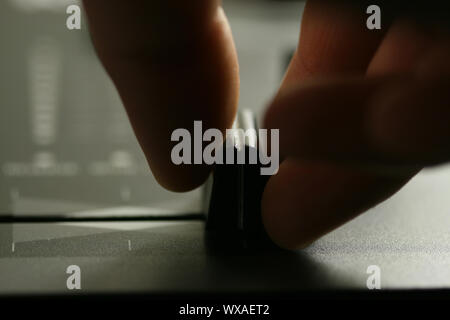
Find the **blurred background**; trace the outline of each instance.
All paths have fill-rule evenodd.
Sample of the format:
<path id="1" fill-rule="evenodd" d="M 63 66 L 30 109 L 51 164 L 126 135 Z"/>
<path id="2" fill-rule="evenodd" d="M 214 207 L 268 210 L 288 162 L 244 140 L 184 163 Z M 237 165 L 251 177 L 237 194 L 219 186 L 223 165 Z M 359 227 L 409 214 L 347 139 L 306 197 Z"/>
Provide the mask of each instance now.
<path id="1" fill-rule="evenodd" d="M 0 214 L 22 216 L 51 215 L 152 215 L 199 212 L 200 190 L 184 194 L 175 194 L 164 190 L 154 180 L 135 138 L 118 95 L 95 54 L 91 44 L 84 14 L 82 14 L 82 30 L 67 30 L 66 25 L 66 7 L 71 4 L 82 5 L 77 0 L 2 0 L 0 4 L 0 38 L 3 42 L 0 58 Z M 232 27 L 240 60 L 241 84 L 240 107 L 254 110 L 260 119 L 267 102 L 276 91 L 288 62 L 296 46 L 304 3 L 299 1 L 225 0 L 224 5 Z"/>

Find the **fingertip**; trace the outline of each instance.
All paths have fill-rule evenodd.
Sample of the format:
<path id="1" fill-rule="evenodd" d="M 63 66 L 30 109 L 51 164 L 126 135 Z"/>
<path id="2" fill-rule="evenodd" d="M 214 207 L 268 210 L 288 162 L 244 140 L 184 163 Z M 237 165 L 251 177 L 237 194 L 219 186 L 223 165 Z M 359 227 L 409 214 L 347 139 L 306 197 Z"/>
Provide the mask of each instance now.
<path id="1" fill-rule="evenodd" d="M 278 174 L 270 178 L 263 193 L 262 206 L 262 216 L 263 224 L 268 235 L 276 245 L 282 248 L 293 250 L 305 248 L 322 236 L 337 228 L 378 203 L 385 200 L 400 188 L 411 178 L 413 174 L 403 177 L 393 178 L 375 174 L 365 173 L 336 165 L 321 163 L 300 161 L 289 158 L 280 165 Z"/>
<path id="2" fill-rule="evenodd" d="M 208 178 L 212 169 L 210 166 L 204 165 L 183 165 L 179 166 L 171 165 L 170 168 L 158 169 L 152 169 L 151 171 L 158 184 L 169 191 L 178 193 L 189 192 L 201 186 Z"/>
<path id="3" fill-rule="evenodd" d="M 274 244 L 280 248 L 291 251 L 304 249 L 314 242 L 313 241 L 304 239 L 298 236 L 298 232 L 295 230 L 289 230 L 290 222 L 284 218 L 282 213 L 278 207 L 279 200 L 271 194 L 271 187 L 268 187 L 264 193 L 262 203 L 262 218 L 264 227 L 267 234 Z"/>
<path id="4" fill-rule="evenodd" d="M 312 241 L 304 238 L 299 225 L 298 226 L 300 215 L 296 213 L 294 208 L 298 205 L 293 201 L 297 198 L 296 191 L 289 187 L 295 182 L 295 174 L 290 173 L 290 168 L 294 165 L 290 159 L 283 162 L 278 174 L 271 177 L 268 182 L 263 193 L 262 202 L 262 220 L 266 232 L 275 245 L 283 249 L 290 250 L 302 249 L 308 246 Z"/>

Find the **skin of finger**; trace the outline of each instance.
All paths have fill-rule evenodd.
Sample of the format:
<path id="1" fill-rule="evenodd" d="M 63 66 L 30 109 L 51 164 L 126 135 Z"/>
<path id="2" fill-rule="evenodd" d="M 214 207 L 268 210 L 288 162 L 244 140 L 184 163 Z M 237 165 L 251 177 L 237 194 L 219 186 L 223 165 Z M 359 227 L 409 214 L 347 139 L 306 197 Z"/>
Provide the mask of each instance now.
<path id="1" fill-rule="evenodd" d="M 367 7 L 364 1 L 348 4 L 344 1 L 319 0 L 315 1 L 308 1 L 304 10 L 298 48 L 295 53 L 285 76 L 280 92 L 291 84 L 307 78 L 324 75 L 329 76 L 345 74 L 364 74 L 368 64 L 383 38 L 390 22 L 388 15 L 384 20 L 386 25 L 382 30 L 370 31 L 365 27 L 366 23 L 364 13 Z"/>
<path id="2" fill-rule="evenodd" d="M 381 168 L 392 169 L 393 174 L 403 174 L 407 170 L 448 160 L 450 117 L 449 77 L 435 75 L 422 80 L 401 76 L 381 76 L 377 78 L 350 77 L 333 80 L 327 79 L 318 84 L 314 81 L 312 85 L 305 81 L 296 88 L 279 95 L 275 103 L 280 104 L 272 116 L 268 117 L 267 124 L 270 128 L 280 128 L 279 145 L 282 158 L 289 156 L 310 160 L 331 161 L 348 165 L 359 165 L 367 170 Z"/>
<path id="3" fill-rule="evenodd" d="M 396 73 L 407 73 L 411 74 L 417 64 L 427 53 L 433 45 L 436 40 L 432 33 L 411 20 L 400 19 L 393 24 L 374 56 L 367 70 L 367 74 L 370 76 L 382 75 Z"/>
<path id="4" fill-rule="evenodd" d="M 290 95 L 300 94 L 302 98 L 296 97 L 283 97 L 291 101 L 284 103 L 285 112 L 278 113 L 271 118 L 272 127 L 280 127 L 280 150 L 289 156 L 281 165 L 277 175 L 270 178 L 263 195 L 263 222 L 267 232 L 274 242 L 282 247 L 290 249 L 302 248 L 314 240 L 342 224 L 393 194 L 418 171 L 412 170 L 397 172 L 396 174 L 363 170 L 337 164 L 329 155 L 333 153 L 341 153 L 346 149 L 354 153 L 368 154 L 366 137 L 358 134 L 364 131 L 364 113 L 359 109 L 375 86 L 381 86 L 384 81 L 381 77 L 378 81 L 367 82 L 344 81 L 340 79 L 338 83 L 328 80 L 327 88 L 315 86 L 304 89 L 311 92 L 291 91 Z M 323 145 L 330 149 L 319 159 L 312 159 L 306 156 L 308 152 L 317 155 L 323 152 Z M 328 110 L 328 105 L 336 106 L 336 101 L 340 102 L 347 112 L 339 112 L 339 108 Z M 302 106 L 309 104 L 312 110 L 310 115 L 297 107 L 300 100 Z M 319 152 L 315 150 L 318 146 L 322 148 Z M 322 130 L 316 130 L 318 126 L 322 126 Z"/>
<path id="5" fill-rule="evenodd" d="M 298 48 L 295 53 L 289 66 L 279 91 L 275 98 L 275 102 L 270 104 L 264 118 L 264 127 L 271 128 L 271 119 L 283 113 L 276 101 L 280 95 L 285 95 L 291 91 L 295 91 L 306 80 L 311 87 L 314 83 L 321 84 L 324 77 L 338 77 L 342 75 L 359 75 L 364 74 L 372 57 L 383 38 L 386 29 L 369 32 L 365 26 L 364 15 L 360 13 L 366 11 L 365 1 L 354 3 L 339 2 L 328 0 L 307 1 L 304 11 Z M 387 29 L 389 22 L 389 14 L 384 21 Z"/>
<path id="6" fill-rule="evenodd" d="M 328 78 L 311 81 L 305 80 L 278 95 L 277 99 L 273 103 L 266 116 L 266 127 L 271 128 L 278 128 L 280 132 L 280 153 L 282 157 L 291 156 L 300 157 L 304 159 L 322 159 L 339 161 L 344 160 L 369 160 L 372 156 L 371 151 L 367 143 L 363 128 L 365 113 L 364 105 L 369 101 L 372 94 L 387 81 L 397 81 L 397 78 L 383 77 L 367 79 L 363 76 L 351 76 L 349 77 Z"/>
<path id="7" fill-rule="evenodd" d="M 419 164 L 433 165 L 450 160 L 450 76 L 437 75 L 433 78 L 427 76 L 426 81 L 417 81 L 408 85 L 394 86 L 385 90 L 377 97 L 373 99 L 372 105 L 369 109 L 369 122 L 372 144 L 384 153 L 399 158 L 407 158 Z"/>
<path id="8" fill-rule="evenodd" d="M 437 74 L 450 75 L 450 59 L 447 58 L 450 56 L 450 33 L 443 35 L 443 37 L 439 39 L 421 60 L 416 69 L 416 76 L 424 79 L 425 81 L 429 77 L 435 78 Z"/>
<path id="9" fill-rule="evenodd" d="M 400 178 L 396 177 L 386 177 L 378 175 L 361 176 L 361 172 L 344 170 L 331 164 L 323 164 L 321 169 L 315 168 L 303 168 L 304 164 L 294 163 L 288 166 L 281 165 L 278 175 L 271 177 L 263 195 L 263 220 L 266 230 L 275 243 L 287 248 L 301 247 L 360 213 L 366 209 L 387 198 L 411 178 L 410 174 Z M 292 181 L 288 179 L 293 179 L 303 171 L 295 171 L 294 167 L 299 170 L 308 169 L 309 184 L 320 183 L 322 188 L 310 189 L 302 189 L 302 179 Z M 293 76 L 287 76 L 283 87 L 287 86 L 286 81 L 291 82 L 311 76 L 314 72 L 303 72 L 301 68 L 288 70 Z M 321 210 L 322 221 L 316 220 L 314 207 L 320 208 L 322 202 L 328 202 L 328 199 L 334 199 L 333 204 Z M 292 190 L 295 190 L 296 196 L 291 199 L 286 199 L 281 191 L 284 185 L 291 186 Z M 302 198 L 316 200 L 303 205 L 299 199 L 304 199 Z M 350 203 L 354 201 L 355 205 L 339 206 L 339 203 Z M 366 69 L 372 57 L 363 62 Z M 346 70 L 340 70 L 339 74 L 346 74 Z M 324 175 L 322 170 L 327 170 L 328 174 Z M 299 59 L 299 52 L 294 59 Z M 306 233 L 305 228 L 311 231 Z M 300 226 L 297 230 L 294 226 Z M 333 184 L 329 188 L 328 184 Z"/>
<path id="10" fill-rule="evenodd" d="M 372 145 L 380 151 L 393 157 L 409 159 L 423 165 L 436 164 L 449 159 L 450 125 L 450 96 L 449 92 L 450 66 L 448 59 L 450 55 L 450 39 L 449 34 L 421 26 L 411 21 L 400 21 L 387 36 L 374 58 L 369 69 L 373 73 L 382 73 L 387 70 L 406 71 L 412 72 L 410 80 L 388 86 L 375 95 L 369 105 L 366 120 L 367 132 Z"/>
<path id="11" fill-rule="evenodd" d="M 394 25 L 375 56 L 369 68 L 377 76 L 341 77 L 337 79 L 305 80 L 298 85 L 280 93 L 268 111 L 266 125 L 270 128 L 280 128 L 280 146 L 281 154 L 285 156 L 289 155 L 306 158 L 313 158 L 343 161 L 365 162 L 390 165 L 406 163 L 419 160 L 395 156 L 391 152 L 387 153 L 371 138 L 371 128 L 367 129 L 366 124 L 372 116 L 371 112 L 375 113 L 382 108 L 377 105 L 379 99 L 383 99 L 384 92 L 390 97 L 389 91 L 394 91 L 401 87 L 415 87 L 416 80 L 411 80 L 414 62 L 421 61 L 422 57 L 430 47 L 430 38 L 426 33 L 407 23 L 401 22 Z M 392 124 L 391 130 L 380 129 L 380 133 L 388 137 L 395 134 L 395 122 L 402 122 L 401 118 L 385 121 Z M 407 74 L 403 76 L 382 76 L 390 69 L 392 73 Z M 406 113 L 405 120 L 414 113 Z M 414 144 L 414 139 L 403 146 Z M 442 64 L 446 63 L 447 59 L 443 59 Z M 406 103 L 407 107 L 412 104 Z M 417 163 L 408 163 L 412 165 Z"/>
<path id="12" fill-rule="evenodd" d="M 219 1 L 211 0 L 200 0 L 188 2 L 179 0 L 166 1 L 158 0 L 154 1 L 138 0 L 131 1 L 111 0 L 82 0 L 90 23 L 91 35 L 97 46 L 97 50 L 101 56 L 138 56 L 144 54 L 154 53 L 158 51 L 165 52 L 174 47 L 180 48 L 197 38 L 214 16 L 219 5 Z"/>
<path id="13" fill-rule="evenodd" d="M 238 63 L 231 32 L 223 10 L 219 7 L 202 11 L 204 16 L 196 12 L 192 21 L 192 30 L 188 28 L 190 19 L 184 18 L 183 22 L 170 27 L 169 33 L 162 27 L 166 25 L 160 18 L 155 26 L 152 21 L 141 16 L 146 14 L 147 1 L 125 2 L 120 1 L 108 2 L 106 13 L 101 13 L 101 5 L 93 5 L 94 1 L 86 1 L 92 36 L 100 58 L 118 90 L 126 109 L 134 130 L 156 180 L 165 188 L 178 192 L 190 190 L 202 184 L 212 168 L 205 165 L 174 165 L 171 159 L 171 151 L 176 142 L 171 141 L 171 133 L 178 128 L 184 128 L 190 131 L 193 140 L 193 125 L 196 120 L 202 120 L 203 131 L 209 128 L 218 128 L 223 131 L 231 126 L 236 112 L 239 90 Z M 120 11 L 126 12 L 122 21 L 123 31 L 119 31 L 114 39 L 109 36 L 107 25 L 120 15 Z M 161 13 L 167 21 L 171 21 L 171 11 L 165 7 Z M 174 30 L 180 34 L 179 43 L 173 41 Z M 133 32 L 138 34 L 133 39 Z"/>
<path id="14" fill-rule="evenodd" d="M 305 247 L 321 236 L 334 229 L 378 203 L 384 200 L 404 185 L 408 179 L 392 177 L 385 177 L 378 175 L 372 175 L 368 172 L 356 171 L 342 167 L 316 162 L 306 163 L 300 163 L 296 160 L 288 159 L 281 164 L 277 175 L 271 177 L 265 190 L 262 205 L 264 209 L 263 214 L 263 220 L 267 231 L 271 238 L 278 246 L 288 249 L 300 249 Z"/>

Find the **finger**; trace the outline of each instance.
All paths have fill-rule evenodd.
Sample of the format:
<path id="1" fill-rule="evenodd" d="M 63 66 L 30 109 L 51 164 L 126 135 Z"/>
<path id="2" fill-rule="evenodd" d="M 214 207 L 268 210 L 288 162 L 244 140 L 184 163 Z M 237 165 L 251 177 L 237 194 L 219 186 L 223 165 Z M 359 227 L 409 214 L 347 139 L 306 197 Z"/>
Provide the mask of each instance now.
<path id="1" fill-rule="evenodd" d="M 437 78 L 418 82 L 398 84 L 384 91 L 372 101 L 368 111 L 367 120 L 368 132 L 370 136 L 370 144 L 375 147 L 377 152 L 387 155 L 392 159 L 401 159 L 402 162 L 420 165 L 430 165 L 450 161 L 450 76 L 437 76 Z"/>
<path id="2" fill-rule="evenodd" d="M 419 115 L 414 112 L 424 109 L 425 101 L 432 102 L 426 110 L 440 119 L 447 119 L 445 113 L 448 102 L 448 85 L 443 81 L 420 80 L 421 77 L 413 77 L 417 65 L 423 70 L 421 61 L 429 59 L 430 45 L 429 37 L 413 37 L 411 32 L 406 32 L 400 28 L 392 28 L 371 64 L 372 72 L 383 74 L 389 70 L 393 73 L 403 73 L 403 76 L 353 77 L 335 80 L 305 82 L 278 96 L 266 115 L 266 127 L 280 129 L 280 148 L 282 155 L 316 159 L 340 160 L 356 162 L 367 162 L 371 164 L 406 164 L 414 166 L 424 165 L 428 162 L 447 160 L 442 155 L 442 145 L 446 140 L 446 122 L 442 123 L 442 129 L 434 131 L 431 123 L 421 122 L 428 130 L 428 134 L 437 140 L 442 138 L 440 149 L 434 153 L 430 150 L 422 156 L 411 157 L 411 153 L 403 156 L 399 153 L 395 154 L 393 146 L 384 148 L 382 140 L 375 138 L 384 134 L 385 140 L 395 133 L 397 123 L 403 123 L 408 128 L 421 135 L 420 126 L 410 127 L 405 123 L 408 119 L 420 121 Z M 393 109 L 405 114 L 386 119 L 389 114 L 389 102 L 383 101 L 391 99 L 393 94 L 398 91 L 396 105 L 403 106 Z M 446 55 L 441 54 L 446 49 L 440 48 L 441 64 L 437 59 L 437 55 L 433 53 L 433 63 L 441 66 L 448 65 Z M 403 147 L 412 147 L 421 140 L 410 139 Z M 417 153 L 426 150 L 418 146 Z M 385 55 L 393 50 L 397 54 Z M 403 131 L 406 136 L 413 133 Z M 429 143 L 428 147 L 433 149 L 433 144 Z M 435 67 L 435 71 L 443 68 Z M 391 126 L 388 132 L 386 126 Z M 432 72 L 429 66 L 428 73 Z M 402 132 L 399 126 L 398 133 Z"/>
<path id="3" fill-rule="evenodd" d="M 230 30 L 224 14 L 217 2 L 204 0 L 192 2 L 178 1 L 158 1 L 84 0 L 93 40 L 100 58 L 116 86 L 125 106 L 137 137 L 155 177 L 162 186 L 175 191 L 186 191 L 199 185 L 206 179 L 210 168 L 202 165 L 174 165 L 170 158 L 172 146 L 177 142 L 171 142 L 171 133 L 178 128 L 185 128 L 193 132 L 193 120 L 203 120 L 203 129 L 218 128 L 222 130 L 231 126 L 236 109 L 238 94 L 238 64 Z"/>
<path id="4" fill-rule="evenodd" d="M 317 1 L 307 1 L 303 15 L 299 44 L 288 69 L 281 90 L 293 83 L 315 76 L 349 74 L 364 74 L 389 25 L 390 7 L 386 4 L 383 13 L 383 28 L 379 30 L 368 30 L 366 26 L 366 9 L 369 4 L 364 1 L 354 2 L 321 0 Z"/>
<path id="5" fill-rule="evenodd" d="M 420 25 L 410 20 L 400 19 L 394 23 L 380 45 L 375 54 L 368 67 L 367 74 L 372 76 L 379 75 L 399 73 L 411 73 L 420 59 L 424 57 L 436 41 L 435 35 L 431 31 L 426 29 L 423 25 Z"/>
<path id="6" fill-rule="evenodd" d="M 331 230 L 392 195 L 414 175 L 415 171 L 393 176 L 371 173 L 329 163 L 317 162 L 307 163 L 288 158 L 280 167 L 278 174 L 270 178 L 264 192 L 262 205 L 264 225 L 271 238 L 279 245 L 286 248 L 295 248 L 304 247 L 325 233 Z M 376 82 L 363 84 L 361 93 L 356 89 L 346 96 L 356 100 L 365 100 L 370 92 L 381 84 Z M 277 124 L 270 123 L 278 108 L 271 106 L 265 119 L 267 126 L 277 128 Z M 297 70 L 298 76 L 290 79 L 305 79 L 301 70 Z M 369 66 L 371 56 L 360 69 L 364 70 Z M 345 69 L 334 74 L 347 74 Z M 283 130 L 280 130 L 280 139 L 283 139 Z M 345 128 L 346 123 L 341 123 L 341 128 Z M 342 139 L 348 143 L 352 139 Z M 290 118 L 299 118 L 291 114 Z M 359 122 L 351 121 L 353 125 Z M 330 146 L 329 140 L 325 145 Z M 341 149 L 340 154 L 346 153 Z M 292 68 L 290 72 L 296 72 Z M 289 92 L 295 92 L 294 88 Z"/>
<path id="7" fill-rule="evenodd" d="M 294 157 L 313 160 L 342 161 L 356 162 L 381 160 L 372 151 L 366 131 L 365 124 L 365 118 L 368 104 L 372 95 L 385 86 L 387 81 L 401 83 L 394 77 L 380 77 L 372 79 L 366 79 L 360 75 L 355 77 L 341 77 L 337 79 L 328 79 L 307 81 L 279 95 L 266 114 L 266 127 L 280 129 L 279 148 L 281 158 Z"/>
<path id="8" fill-rule="evenodd" d="M 273 241 L 281 247 L 289 249 L 295 249 L 304 248 L 319 237 L 341 225 L 376 204 L 386 199 L 404 185 L 409 179 L 404 177 L 385 177 L 365 172 L 355 172 L 350 169 L 329 164 L 299 162 L 289 159 L 282 163 L 277 174 L 271 177 L 264 192 L 262 201 L 263 219 L 266 230 Z"/>
<path id="9" fill-rule="evenodd" d="M 414 66 L 414 78 L 404 82 L 391 85 L 377 94 L 369 104 L 366 121 L 371 142 L 379 151 L 391 157 L 421 164 L 434 164 L 450 160 L 450 63 L 447 59 L 450 55 L 450 34 L 440 29 L 428 29 L 426 33 L 410 24 L 401 23 L 387 38 L 372 62 L 370 69 L 375 73 L 389 69 L 400 70 L 408 70 L 413 60 L 418 61 Z M 399 57 L 398 53 L 404 52 L 406 47 L 410 56 L 403 55 Z"/>
<path id="10" fill-rule="evenodd" d="M 402 77 L 382 77 L 370 79 L 354 78 L 324 81 L 320 84 L 304 84 L 299 88 L 279 97 L 275 103 L 280 105 L 267 114 L 267 128 L 279 128 L 280 132 L 279 148 L 281 157 L 294 157 L 312 160 L 330 161 L 355 165 L 366 165 L 368 169 L 374 170 L 385 169 L 392 165 L 392 172 L 403 174 L 405 171 L 450 160 L 450 78 L 442 75 L 419 80 L 412 80 Z"/>
<path id="11" fill-rule="evenodd" d="M 391 8 L 386 4 L 384 24 L 381 30 L 368 31 L 365 21 L 367 4 L 364 0 L 357 2 L 347 1 L 339 2 L 328 0 L 307 1 L 304 11 L 298 47 L 293 57 L 277 96 L 281 95 L 304 81 L 327 76 L 334 77 L 345 75 L 353 75 L 364 74 L 384 35 L 390 23 Z M 278 112 L 276 103 L 271 103 L 265 115 L 264 126 L 270 128 L 270 118 Z"/>

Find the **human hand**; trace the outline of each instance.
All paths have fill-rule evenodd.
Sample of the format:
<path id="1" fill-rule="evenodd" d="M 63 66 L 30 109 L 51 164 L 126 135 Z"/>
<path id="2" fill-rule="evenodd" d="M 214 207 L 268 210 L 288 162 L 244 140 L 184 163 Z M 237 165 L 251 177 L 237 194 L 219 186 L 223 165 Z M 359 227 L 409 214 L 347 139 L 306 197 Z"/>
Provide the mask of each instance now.
<path id="1" fill-rule="evenodd" d="M 287 248 L 302 247 L 395 193 L 423 166 L 439 163 L 450 159 L 450 147 L 449 38 L 445 31 L 446 26 L 434 19 L 440 12 L 404 12 L 405 7 L 382 4 L 383 23 L 381 31 L 368 30 L 365 25 L 367 2 L 310 1 L 306 6 L 303 18 L 300 42 L 278 94 L 269 107 L 265 120 L 265 127 L 280 129 L 280 151 L 283 158 L 278 174 L 270 178 L 263 196 L 263 219 L 267 232 L 278 245 Z M 94 1 L 85 0 L 93 37 L 98 53 L 121 95 L 136 133 L 156 179 L 166 188 L 177 191 L 189 190 L 201 184 L 206 178 L 211 168 L 207 166 L 174 166 L 170 160 L 170 133 L 177 128 L 191 128 L 194 120 L 203 120 L 204 126 L 224 130 L 231 125 L 236 109 L 238 94 L 238 65 L 230 30 L 218 1 L 201 0 L 194 3 L 179 1 Z M 412 22 L 411 17 L 423 16 L 423 21 Z"/>

